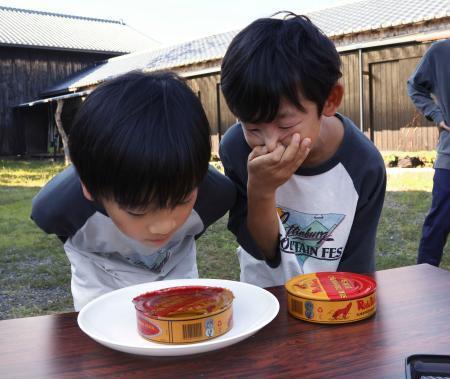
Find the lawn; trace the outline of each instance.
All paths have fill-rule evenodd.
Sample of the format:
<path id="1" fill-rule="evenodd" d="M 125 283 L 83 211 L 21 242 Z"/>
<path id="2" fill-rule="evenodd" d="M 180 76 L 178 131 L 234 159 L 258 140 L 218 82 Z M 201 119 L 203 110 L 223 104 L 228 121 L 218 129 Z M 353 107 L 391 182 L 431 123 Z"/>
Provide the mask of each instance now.
<path id="1" fill-rule="evenodd" d="M 418 245 L 420 238 L 423 221 L 431 203 L 432 178 L 434 173 L 432 169 L 394 169 L 388 171 L 387 186 L 387 191 L 384 205 L 378 230 L 376 254 L 377 262 L 377 269 L 383 269 L 415 264 Z M 450 269 L 450 247 L 448 244 L 445 250 L 441 268 Z"/>
<path id="2" fill-rule="evenodd" d="M 72 302 L 70 292 L 70 268 L 59 240 L 40 231 L 29 218 L 31 199 L 43 184 L 62 168 L 62 164 L 45 161 L 0 161 L 0 253 L 0 319 L 38 315 L 72 310 Z M 394 171 L 388 175 L 388 190 L 377 237 L 377 269 L 383 269 L 414 264 L 424 216 L 429 207 L 431 198 L 432 169 L 414 170 L 403 169 Z M 226 229 L 226 219 L 224 218 L 208 229 L 198 242 L 198 260 L 200 276 L 238 280 L 239 272 L 237 260 L 234 253 L 236 246 L 234 238 Z M 441 267 L 450 269 L 450 250 L 447 246 Z"/>

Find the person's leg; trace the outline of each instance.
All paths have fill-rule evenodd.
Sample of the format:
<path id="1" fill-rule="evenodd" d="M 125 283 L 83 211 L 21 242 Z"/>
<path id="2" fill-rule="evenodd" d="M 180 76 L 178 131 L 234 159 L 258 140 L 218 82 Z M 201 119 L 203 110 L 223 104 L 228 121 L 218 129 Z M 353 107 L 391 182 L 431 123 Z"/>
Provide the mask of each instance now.
<path id="1" fill-rule="evenodd" d="M 428 263 L 435 266 L 439 266 L 448 234 L 450 231 L 450 170 L 436 168 L 433 181 L 432 204 L 428 214 L 424 222 L 421 241 L 420 242 L 417 263 Z"/>

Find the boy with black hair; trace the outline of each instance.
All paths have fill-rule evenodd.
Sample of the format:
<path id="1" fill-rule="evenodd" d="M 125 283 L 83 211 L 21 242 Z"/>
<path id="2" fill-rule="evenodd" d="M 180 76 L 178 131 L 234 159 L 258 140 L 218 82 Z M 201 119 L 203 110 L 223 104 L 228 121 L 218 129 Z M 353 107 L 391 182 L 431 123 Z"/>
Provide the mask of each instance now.
<path id="1" fill-rule="evenodd" d="M 208 165 L 211 153 L 210 132 L 209 125 L 200 101 L 183 81 L 173 73 L 152 73 L 132 72 L 107 82 L 95 89 L 88 97 L 78 112 L 69 137 L 70 155 L 73 165 L 52 179 L 33 199 L 31 218 L 46 232 L 57 235 L 64 243 L 64 248 L 71 264 L 72 277 L 71 286 L 75 309 L 80 310 L 83 305 L 100 295 L 115 289 L 139 283 L 167 279 L 198 278 L 195 241 L 207 227 L 225 214 L 235 201 L 235 190 L 232 182 Z"/>
<path id="2" fill-rule="evenodd" d="M 338 81 L 341 76 L 339 55 L 333 43 L 306 17 L 288 12 L 283 18 L 265 18 L 256 20 L 236 35 L 228 48 L 222 63 L 221 86 L 228 106 L 240 121 L 228 130 L 221 142 L 220 154 L 226 173 L 235 183 L 238 189 L 238 201 L 230 212 L 229 227 L 239 241 L 238 255 L 241 267 L 241 280 L 262 286 L 280 285 L 293 276 L 303 273 L 325 271 L 373 272 L 375 268 L 375 235 L 384 199 L 386 180 L 384 163 L 377 149 L 349 119 L 336 113 L 343 96 L 343 87 Z"/>

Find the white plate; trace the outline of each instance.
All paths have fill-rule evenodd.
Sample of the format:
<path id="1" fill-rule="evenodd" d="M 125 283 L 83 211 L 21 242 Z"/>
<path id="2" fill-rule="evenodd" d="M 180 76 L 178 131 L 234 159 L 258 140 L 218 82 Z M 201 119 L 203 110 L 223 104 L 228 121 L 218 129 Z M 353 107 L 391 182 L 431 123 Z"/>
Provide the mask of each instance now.
<path id="1" fill-rule="evenodd" d="M 275 296 L 263 289 L 247 283 L 226 280 L 210 279 L 181 279 L 146 283 L 120 289 L 103 295 L 84 306 L 78 316 L 78 324 L 82 331 L 101 344 L 113 349 L 133 354 L 157 356 L 172 356 L 194 354 L 219 349 L 236 343 L 252 335 L 271 321 L 279 312 L 279 303 Z M 147 341 L 138 334 L 137 329 L 136 315 L 132 299 L 145 292 L 169 287 L 195 285 L 218 286 L 230 289 L 235 297 L 233 304 L 233 326 L 230 331 L 219 337 L 206 341 L 190 344 L 163 344 Z"/>

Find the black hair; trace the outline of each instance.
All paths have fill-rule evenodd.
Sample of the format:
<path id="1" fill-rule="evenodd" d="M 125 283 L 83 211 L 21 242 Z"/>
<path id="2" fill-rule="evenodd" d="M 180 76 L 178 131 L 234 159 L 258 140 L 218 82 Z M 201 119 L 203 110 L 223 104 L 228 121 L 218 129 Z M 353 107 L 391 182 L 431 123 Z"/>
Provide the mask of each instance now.
<path id="1" fill-rule="evenodd" d="M 116 201 L 120 206 L 135 209 L 144 209 L 150 206 L 161 208 L 173 207 L 182 202 L 193 189 L 198 186 L 206 174 L 211 154 L 210 127 L 205 113 L 199 100 L 189 87 L 176 74 L 167 72 L 149 73 L 135 71 L 108 81 L 96 88 L 87 98 L 77 113 L 69 138 L 70 156 L 82 182 L 95 200 L 100 202 L 104 199 Z"/>
<path id="2" fill-rule="evenodd" d="M 270 122 L 276 117 L 281 98 L 284 97 L 299 109 L 304 111 L 299 94 L 317 105 L 319 117 L 331 89 L 341 76 L 340 65 L 340 58 L 332 41 L 305 16 L 287 12 L 280 12 L 284 18 L 262 18 L 254 21 L 235 36 L 228 48 L 222 62 L 221 73 L 221 85 L 224 96 L 231 111 L 242 121 L 255 123 Z"/>

